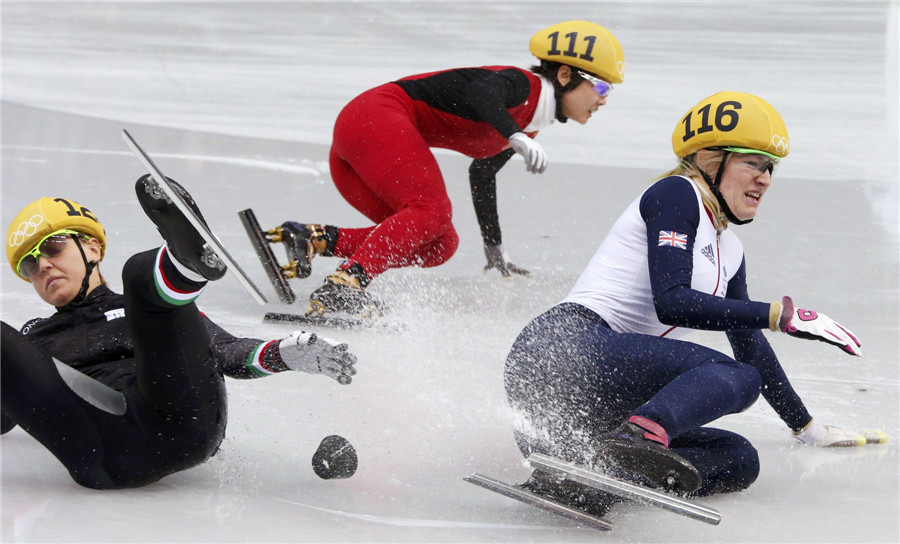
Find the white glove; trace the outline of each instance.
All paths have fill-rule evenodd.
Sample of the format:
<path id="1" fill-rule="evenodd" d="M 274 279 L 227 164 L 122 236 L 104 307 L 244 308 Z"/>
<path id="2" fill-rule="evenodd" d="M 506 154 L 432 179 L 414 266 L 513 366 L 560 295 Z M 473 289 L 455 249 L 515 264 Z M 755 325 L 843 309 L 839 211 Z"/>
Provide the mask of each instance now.
<path id="1" fill-rule="evenodd" d="M 794 432 L 793 438 L 798 442 L 802 444 L 823 447 L 854 447 L 866 445 L 867 441 L 866 437 L 852 430 L 842 429 L 838 427 L 829 425 L 822 425 L 814 419 L 800 431 Z"/>
<path id="2" fill-rule="evenodd" d="M 541 145 L 533 139 L 522 132 L 517 132 L 510 136 L 508 140 L 512 149 L 524 157 L 527 171 L 534 173 L 543 173 L 548 165 L 548 159 L 546 153 Z"/>
<path id="3" fill-rule="evenodd" d="M 782 300 L 782 311 L 778 323 L 778 328 L 789 335 L 803 339 L 823 341 L 839 347 L 851 355 L 861 356 L 861 345 L 859 341 L 850 331 L 823 314 L 819 314 L 814 311 L 801 309 L 795 309 L 791 297 L 785 296 Z"/>
<path id="4" fill-rule="evenodd" d="M 312 374 L 322 374 L 334 379 L 343 384 L 349 384 L 356 373 L 354 366 L 357 357 L 347 351 L 348 347 L 346 343 L 339 344 L 330 339 L 302 331 L 296 331 L 279 343 L 279 355 L 286 366 L 295 371 L 300 371 Z"/>
<path id="5" fill-rule="evenodd" d="M 494 246 L 485 244 L 484 250 L 487 261 L 484 272 L 496 267 L 504 277 L 510 277 L 511 273 L 527 276 L 532 275 L 529 271 L 519 267 L 509 261 L 508 255 L 500 243 Z"/>

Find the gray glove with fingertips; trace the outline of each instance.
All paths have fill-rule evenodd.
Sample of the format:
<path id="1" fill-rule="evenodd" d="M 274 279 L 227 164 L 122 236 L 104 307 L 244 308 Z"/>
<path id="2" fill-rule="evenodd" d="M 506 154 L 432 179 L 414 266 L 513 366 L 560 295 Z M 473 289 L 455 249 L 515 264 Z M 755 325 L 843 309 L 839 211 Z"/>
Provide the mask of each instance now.
<path id="1" fill-rule="evenodd" d="M 357 357 L 347 351 L 349 346 L 345 343 L 338 343 L 325 337 L 303 331 L 296 331 L 288 337 L 279 342 L 279 355 L 286 366 L 292 370 L 315 374 L 322 374 L 336 380 L 342 384 L 349 384 L 356 373 L 355 365 Z"/>

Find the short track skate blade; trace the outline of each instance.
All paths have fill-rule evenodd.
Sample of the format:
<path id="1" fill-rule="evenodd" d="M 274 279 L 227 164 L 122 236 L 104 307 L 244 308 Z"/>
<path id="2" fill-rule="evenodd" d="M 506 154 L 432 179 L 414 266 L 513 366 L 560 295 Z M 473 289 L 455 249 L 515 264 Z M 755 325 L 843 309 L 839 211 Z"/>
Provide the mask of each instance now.
<path id="1" fill-rule="evenodd" d="M 147 169 L 154 180 L 172 201 L 178 209 L 182 213 L 221 260 L 249 293 L 258 303 L 263 305 L 267 303 L 266 298 L 229 253 L 218 239 L 183 200 L 179 194 L 169 184 L 168 179 L 155 164 L 149 156 L 137 143 L 127 131 L 123 129 L 122 134 L 123 139 L 138 159 Z"/>
<path id="2" fill-rule="evenodd" d="M 554 458 L 542 454 L 534 453 L 527 458 L 533 468 L 555 475 L 559 475 L 576 482 L 628 499 L 648 504 L 713 525 L 718 525 L 721 520 L 721 514 L 716 510 L 696 504 L 672 495 L 610 477 L 573 463 L 566 463 Z"/>
<path id="3" fill-rule="evenodd" d="M 525 489 L 476 473 L 463 479 L 466 481 L 502 495 L 545 510 L 568 519 L 584 524 L 593 528 L 605 531 L 612 529 L 613 525 L 609 522 L 603 519 L 563 505 L 549 499 L 536 495 Z"/>
<path id="4" fill-rule="evenodd" d="M 346 316 L 325 314 L 321 315 L 313 315 L 270 312 L 264 315 L 263 322 L 279 323 L 338 329 L 368 329 L 391 332 L 403 332 L 408 330 L 407 324 L 391 320 L 357 318 Z"/>
<path id="5" fill-rule="evenodd" d="M 274 254 L 270 244 L 260 226 L 252 209 L 247 209 L 237 212 L 260 261 L 272 285 L 276 291 L 281 301 L 286 304 L 292 304 L 296 299 L 295 295 L 286 278 L 277 259 Z"/>
<path id="6" fill-rule="evenodd" d="M 372 326 L 368 321 L 360 318 L 356 319 L 352 318 L 323 315 L 312 315 L 270 312 L 265 314 L 263 321 L 265 322 L 286 323 L 344 329 L 364 328 Z"/>

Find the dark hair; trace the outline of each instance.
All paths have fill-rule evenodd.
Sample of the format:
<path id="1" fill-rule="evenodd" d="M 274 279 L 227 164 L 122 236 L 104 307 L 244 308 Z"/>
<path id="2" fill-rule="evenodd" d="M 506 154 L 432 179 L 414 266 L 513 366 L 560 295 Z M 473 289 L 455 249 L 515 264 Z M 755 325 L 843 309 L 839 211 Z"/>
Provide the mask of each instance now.
<path id="1" fill-rule="evenodd" d="M 531 66 L 530 70 L 534 73 L 545 77 L 552 80 L 556 77 L 558 69 L 562 64 L 554 61 L 541 60 L 540 64 Z"/>
<path id="2" fill-rule="evenodd" d="M 551 81 L 561 94 L 566 92 L 578 86 L 584 79 L 577 73 L 577 69 L 567 64 L 572 71 L 572 77 L 568 85 L 562 86 L 557 79 L 558 69 L 565 64 L 541 59 L 540 64 L 531 66 L 530 70 L 537 75 L 545 77 Z"/>

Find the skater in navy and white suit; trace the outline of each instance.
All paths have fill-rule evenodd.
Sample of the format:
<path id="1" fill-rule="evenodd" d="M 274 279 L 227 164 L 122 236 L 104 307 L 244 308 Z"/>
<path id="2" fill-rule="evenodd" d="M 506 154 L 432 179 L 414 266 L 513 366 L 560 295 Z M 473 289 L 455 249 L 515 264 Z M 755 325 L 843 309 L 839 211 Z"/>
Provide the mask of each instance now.
<path id="1" fill-rule="evenodd" d="M 512 346 L 505 369 L 505 385 L 510 403 L 518 417 L 516 439 L 525 456 L 535 451 L 615 472 L 649 485 L 660 485 L 668 470 L 682 462 L 690 475 L 674 488 L 697 496 L 745 489 L 755 481 L 760 469 L 757 452 L 748 440 L 732 432 L 704 426 L 721 417 L 748 409 L 761 394 L 802 443 L 823 446 L 856 446 L 887 439 L 881 431 L 861 433 L 821 424 L 812 417 L 788 379 L 761 329 L 827 342 L 854 356 L 860 356 L 860 342 L 850 331 L 822 314 L 795 308 L 790 296 L 773 303 L 752 301 L 748 294 L 746 264 L 741 243 L 730 226 L 750 222 L 772 180 L 773 167 L 789 152 L 788 134 L 780 115 L 767 103 L 751 94 L 723 91 L 700 102 L 679 122 L 672 139 L 679 166 L 653 184 L 625 209 L 564 301 L 529 323 Z M 733 357 L 677 338 L 687 329 L 725 331 L 734 353 Z"/>
<path id="2" fill-rule="evenodd" d="M 44 197 L 26 206 L 11 223 L 6 238 L 6 257 L 15 274 L 31 283 L 40 298 L 58 309 L 51 317 L 30 320 L 19 332 L 3 321 L 0 366 L 1 434 L 20 426 L 56 456 L 79 485 L 97 489 L 138 487 L 199 464 L 215 453 L 225 433 L 227 406 L 224 376 L 250 379 L 290 370 L 324 374 L 345 385 L 355 372 L 355 357 L 342 345 L 300 330 L 280 341 L 233 337 L 202 314 L 194 302 L 208 281 L 223 277 L 226 268 L 216 259 L 202 259 L 204 240 L 146 176 L 137 181 L 138 199 L 167 242 L 160 248 L 137 253 L 127 261 L 122 272 L 124 295 L 113 293 L 98 270 L 107 246 L 106 232 L 94 212 L 69 199 Z"/>

